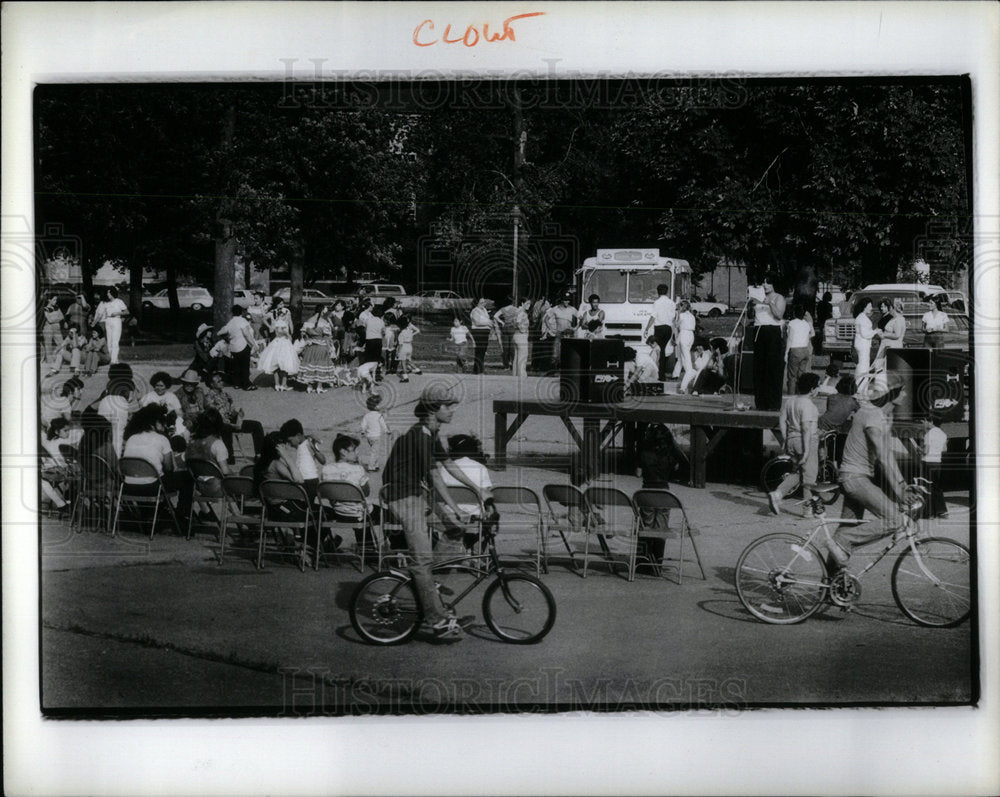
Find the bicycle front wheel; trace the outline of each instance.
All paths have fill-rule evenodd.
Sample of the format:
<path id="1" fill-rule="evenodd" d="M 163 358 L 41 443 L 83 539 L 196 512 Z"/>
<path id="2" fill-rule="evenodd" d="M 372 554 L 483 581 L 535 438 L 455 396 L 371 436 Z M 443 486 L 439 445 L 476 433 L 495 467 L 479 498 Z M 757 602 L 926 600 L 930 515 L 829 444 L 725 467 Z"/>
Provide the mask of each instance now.
<path id="1" fill-rule="evenodd" d="M 776 624 L 791 624 L 799 622 L 814 614 L 823 605 L 828 589 L 825 566 L 818 550 L 799 536 L 789 533 L 775 533 L 757 539 L 745 548 L 737 562 L 735 576 L 738 597 L 743 605 L 752 615 L 765 622 Z"/>
<path id="2" fill-rule="evenodd" d="M 928 538 L 914 542 L 918 556 L 911 545 L 897 559 L 892 572 L 892 592 L 897 605 L 905 615 L 920 625 L 935 627 L 951 627 L 959 624 L 969 617 L 971 610 L 971 561 L 968 549 L 955 541 L 944 538 Z"/>
<path id="3" fill-rule="evenodd" d="M 554 624 L 556 616 L 556 603 L 549 589 L 535 577 L 525 574 L 501 574 L 487 588 L 484 595 L 482 608 L 485 621 L 492 632 L 503 641 L 514 644 L 534 644 L 548 634 Z"/>
<path id="4" fill-rule="evenodd" d="M 411 638 L 418 628 L 422 614 L 412 580 L 401 575 L 390 573 L 375 573 L 363 580 L 356 589 L 351 599 L 349 613 L 352 626 L 361 637 L 370 643 L 382 645 L 400 644 Z"/>

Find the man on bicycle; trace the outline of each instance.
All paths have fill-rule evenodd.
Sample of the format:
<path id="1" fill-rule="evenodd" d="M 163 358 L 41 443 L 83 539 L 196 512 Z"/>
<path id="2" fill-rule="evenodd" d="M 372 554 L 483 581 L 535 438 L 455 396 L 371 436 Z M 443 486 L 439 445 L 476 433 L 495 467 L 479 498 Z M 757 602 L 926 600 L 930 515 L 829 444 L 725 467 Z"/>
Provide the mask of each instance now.
<path id="1" fill-rule="evenodd" d="M 891 432 L 892 415 L 904 395 L 903 381 L 898 374 L 889 373 L 885 390 L 873 389 L 855 414 L 845 445 L 840 472 L 840 482 L 844 495 L 842 517 L 862 519 L 867 509 L 883 522 L 866 526 L 842 523 L 828 540 L 831 563 L 839 568 L 845 567 L 854 547 L 895 533 L 903 527 L 905 520 L 901 510 L 905 511 L 908 505 L 907 486 L 893 455 L 893 440 Z M 882 479 L 890 492 L 884 492 L 874 480 L 876 462 L 881 467 Z"/>
<path id="2" fill-rule="evenodd" d="M 427 498 L 428 489 L 432 488 L 462 523 L 469 523 L 470 517 L 461 513 L 444 482 L 438 466 L 442 467 L 459 482 L 481 495 L 479 488 L 451 459 L 438 438 L 441 426 L 451 421 L 458 401 L 450 389 L 442 385 L 429 385 L 423 391 L 414 411 L 418 422 L 396 440 L 383 471 L 383 488 L 391 514 L 402 526 L 412 561 L 411 572 L 424 615 L 425 626 L 437 641 L 458 641 L 463 633 L 455 617 L 450 615 L 443 605 L 435 585 L 431 570 L 433 559 L 432 546 L 427 526 L 430 509 Z"/>

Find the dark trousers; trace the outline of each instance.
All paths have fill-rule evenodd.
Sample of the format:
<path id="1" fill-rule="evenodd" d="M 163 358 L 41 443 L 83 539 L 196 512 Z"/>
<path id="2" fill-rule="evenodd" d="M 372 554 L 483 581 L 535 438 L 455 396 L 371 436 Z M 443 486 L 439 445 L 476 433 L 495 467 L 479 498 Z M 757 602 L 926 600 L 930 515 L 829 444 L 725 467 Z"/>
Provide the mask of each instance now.
<path id="1" fill-rule="evenodd" d="M 232 364 L 233 384 L 238 387 L 245 389 L 251 385 L 250 374 L 251 352 L 250 346 L 246 346 L 243 350 L 232 354 Z"/>
<path id="2" fill-rule="evenodd" d="M 755 408 L 759 410 L 779 410 L 781 406 L 784 371 L 784 354 L 781 327 L 777 325 L 764 325 L 755 328 L 753 369 Z"/>
<path id="3" fill-rule="evenodd" d="M 479 374 L 484 372 L 484 364 L 489 342 L 490 328 L 474 328 L 470 330 L 474 344 L 474 373 Z"/>
<path id="4" fill-rule="evenodd" d="M 238 431 L 242 433 L 248 433 L 252 436 L 254 449 L 254 458 L 258 457 L 263 447 L 264 437 L 264 433 L 262 425 L 259 421 L 253 420 L 244 420 Z M 233 455 L 233 434 L 236 430 L 227 428 L 224 432 L 222 437 L 231 458 Z"/>
<path id="5" fill-rule="evenodd" d="M 186 470 L 176 470 L 162 474 L 162 481 L 166 490 L 179 493 L 176 511 L 178 519 L 184 528 L 191 510 L 194 488 L 194 481 L 190 473 Z"/>
<path id="6" fill-rule="evenodd" d="M 514 329 L 509 330 L 505 327 L 501 329 L 501 355 L 504 369 L 508 369 L 512 367 L 513 362 L 514 346 L 513 341 Z"/>
<path id="7" fill-rule="evenodd" d="M 382 346 L 382 339 L 375 339 L 373 340 L 366 340 L 364 348 L 363 362 L 381 362 Z"/>
<path id="8" fill-rule="evenodd" d="M 929 506 L 926 514 L 931 517 L 936 517 L 947 512 L 947 508 L 941 484 L 942 472 L 942 463 L 921 462 L 921 476 L 931 482 Z"/>
<path id="9" fill-rule="evenodd" d="M 664 352 L 666 345 L 671 339 L 673 331 L 671 325 L 655 325 L 653 329 L 653 335 L 660 349 L 658 362 L 659 376 L 660 381 L 664 381 L 668 375 L 666 368 L 666 356 Z"/>

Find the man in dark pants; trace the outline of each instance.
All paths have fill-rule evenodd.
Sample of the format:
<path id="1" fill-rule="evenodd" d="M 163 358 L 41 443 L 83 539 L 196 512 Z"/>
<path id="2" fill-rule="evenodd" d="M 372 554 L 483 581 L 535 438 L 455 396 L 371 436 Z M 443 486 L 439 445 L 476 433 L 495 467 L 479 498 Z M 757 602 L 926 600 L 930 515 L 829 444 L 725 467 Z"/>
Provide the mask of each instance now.
<path id="1" fill-rule="evenodd" d="M 673 328 L 676 312 L 676 305 L 669 295 L 669 286 L 661 283 L 657 287 L 658 298 L 653 302 L 651 314 L 643 334 L 644 339 L 652 333 L 660 350 L 658 361 L 659 380 L 664 381 L 667 377 L 665 348 L 673 336 Z"/>
<path id="2" fill-rule="evenodd" d="M 498 325 L 500 330 L 501 352 L 504 370 L 510 369 L 513 361 L 513 337 L 516 331 L 516 320 L 519 308 L 513 303 L 513 297 L 508 297 L 508 303 L 494 314 L 493 319 Z"/>
<path id="3" fill-rule="evenodd" d="M 232 308 L 232 319 L 219 331 L 219 335 L 228 334 L 232 359 L 232 369 L 234 386 L 246 390 L 256 390 L 250 379 L 250 365 L 251 355 L 257 345 L 251 324 L 244 317 L 244 307 L 235 304 Z"/>

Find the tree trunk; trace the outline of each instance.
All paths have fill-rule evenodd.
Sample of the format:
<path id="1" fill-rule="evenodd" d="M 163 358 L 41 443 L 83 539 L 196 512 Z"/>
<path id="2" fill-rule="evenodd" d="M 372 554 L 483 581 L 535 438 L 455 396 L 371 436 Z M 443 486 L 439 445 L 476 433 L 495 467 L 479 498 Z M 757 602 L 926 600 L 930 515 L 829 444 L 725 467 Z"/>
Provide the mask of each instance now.
<path id="1" fill-rule="evenodd" d="M 303 243 L 299 241 L 294 249 L 289 271 L 290 287 L 289 285 L 290 295 L 289 301 L 294 328 L 300 330 L 303 319 L 302 294 L 304 285 L 304 272 L 305 252 Z"/>
<path id="2" fill-rule="evenodd" d="M 132 341 L 133 346 L 135 342 L 135 334 L 142 325 L 143 266 L 133 260 L 129 266 L 129 307 L 130 317 L 124 320 L 123 336 Z"/>
<path id="3" fill-rule="evenodd" d="M 171 321 L 177 324 L 179 311 L 179 301 L 177 295 L 177 289 L 176 270 L 174 266 L 168 263 L 165 267 L 167 287 Z"/>
<path id="4" fill-rule="evenodd" d="M 221 198 L 216 216 L 215 233 L 215 255 L 213 297 L 213 323 L 217 331 L 229 321 L 233 303 L 236 244 L 227 189 L 230 183 L 228 171 L 224 171 L 220 178 Z M 225 164 L 224 169 L 228 169 L 228 152 L 231 148 L 235 132 L 236 110 L 234 103 L 230 103 L 227 107 L 222 126 L 222 157 Z"/>
<path id="5" fill-rule="evenodd" d="M 93 262 L 93 258 L 85 254 L 81 256 L 81 272 L 82 290 L 88 303 L 92 301 L 94 288 L 93 283 L 93 276 L 96 270 Z"/>

